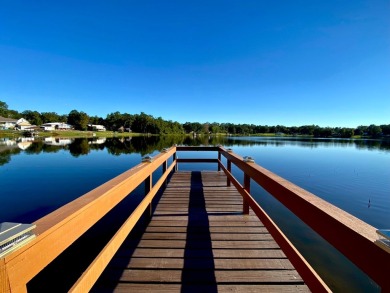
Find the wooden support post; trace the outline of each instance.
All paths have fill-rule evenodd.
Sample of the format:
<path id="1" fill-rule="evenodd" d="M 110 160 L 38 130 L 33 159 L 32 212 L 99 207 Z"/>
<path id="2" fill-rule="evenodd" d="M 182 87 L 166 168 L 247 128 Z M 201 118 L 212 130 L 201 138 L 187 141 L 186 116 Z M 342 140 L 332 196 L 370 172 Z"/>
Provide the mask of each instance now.
<path id="1" fill-rule="evenodd" d="M 218 160 L 221 161 L 221 152 L 218 152 Z M 221 168 L 218 162 L 218 171 L 221 171 Z"/>
<path id="2" fill-rule="evenodd" d="M 244 176 L 244 188 L 249 194 L 250 192 L 250 176 L 245 173 Z M 243 199 L 243 213 L 245 214 L 249 214 L 249 205 L 248 201 L 244 198 Z"/>
<path id="3" fill-rule="evenodd" d="M 176 161 L 177 159 L 177 155 L 176 151 L 173 155 L 173 161 Z M 178 165 L 177 161 L 175 167 L 174 171 L 177 171 L 178 169 Z"/>
<path id="4" fill-rule="evenodd" d="M 0 259 L 0 292 L 7 292 L 7 293 L 11 292 L 8 275 L 7 269 L 6 267 L 4 258 L 2 259 Z"/>
<path id="5" fill-rule="evenodd" d="M 147 177 L 144 182 L 145 186 L 145 196 L 149 193 L 152 188 L 152 174 L 149 174 L 151 175 Z M 148 208 L 149 212 L 149 215 L 151 218 L 152 214 L 152 203 L 150 203 Z"/>
<path id="6" fill-rule="evenodd" d="M 231 174 L 231 161 L 229 160 L 227 160 L 227 169 Z M 227 179 L 227 185 L 228 187 L 231 186 L 231 182 L 228 176 Z"/>
<path id="7" fill-rule="evenodd" d="M 167 161 L 164 161 L 163 165 L 162 163 L 162 171 L 164 175 L 167 170 Z M 165 179 L 164 182 L 164 187 L 168 186 L 167 185 L 167 179 Z"/>

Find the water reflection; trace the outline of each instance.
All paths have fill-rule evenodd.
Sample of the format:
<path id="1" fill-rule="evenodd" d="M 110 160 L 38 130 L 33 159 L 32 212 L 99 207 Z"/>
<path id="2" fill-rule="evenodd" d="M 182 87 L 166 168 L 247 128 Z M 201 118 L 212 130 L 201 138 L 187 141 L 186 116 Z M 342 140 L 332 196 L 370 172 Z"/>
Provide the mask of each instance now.
<path id="1" fill-rule="evenodd" d="M 208 146 L 223 145 L 227 147 L 240 146 L 272 146 L 276 147 L 291 146 L 295 146 L 311 148 L 328 147 L 354 147 L 361 150 L 390 150 L 390 140 L 357 140 L 335 139 L 295 138 L 277 138 L 255 137 L 235 137 L 213 136 L 144 136 L 140 137 L 88 138 L 57 138 L 53 137 L 43 138 L 0 139 L 0 165 L 7 164 L 10 160 L 11 156 L 20 154 L 23 150 L 26 154 L 53 153 L 63 150 L 69 151 L 72 156 L 77 157 L 88 154 L 92 151 L 106 149 L 109 154 L 116 156 L 123 154 L 139 153 L 143 156 L 163 149 L 171 146 L 175 144 L 180 145 L 196 146 L 203 145 Z"/>
<path id="2" fill-rule="evenodd" d="M 390 140 L 386 139 L 381 139 L 377 140 L 373 139 L 332 139 L 310 138 L 299 138 L 295 137 L 289 138 L 279 138 L 257 137 L 229 137 L 228 139 L 229 143 L 224 145 L 256 146 L 285 146 L 287 145 L 292 146 L 307 147 L 311 148 L 326 147 L 355 147 L 358 149 L 367 149 L 371 150 L 377 149 L 389 151 L 390 149 Z"/>

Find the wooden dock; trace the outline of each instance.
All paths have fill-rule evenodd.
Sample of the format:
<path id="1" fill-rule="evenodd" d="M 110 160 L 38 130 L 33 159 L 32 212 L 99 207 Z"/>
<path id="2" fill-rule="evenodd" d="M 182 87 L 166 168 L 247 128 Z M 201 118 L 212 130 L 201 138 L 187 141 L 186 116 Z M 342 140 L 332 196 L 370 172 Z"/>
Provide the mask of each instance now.
<path id="1" fill-rule="evenodd" d="M 293 292 L 309 291 L 303 280 L 259 219 L 252 213 L 246 216 L 242 211 L 242 197 L 235 188 L 226 186 L 227 179 L 223 172 L 175 172 L 159 201 L 151 219 L 144 231 L 130 234 L 97 283 L 93 290 L 97 292 L 256 292 L 264 291 Z"/>
<path id="2" fill-rule="evenodd" d="M 222 146 L 172 146 L 153 157 L 145 159 L 139 164 L 34 222 L 36 237 L 30 242 L 0 259 L 0 293 L 27 292 L 29 283 L 34 281 L 39 274 L 84 236 L 139 187 L 144 187 L 144 194 L 137 206 L 119 228 L 115 227 L 111 238 L 89 263 L 66 282 L 66 291 L 81 293 L 92 291 L 99 292 L 143 292 L 254 292 L 265 291 L 294 292 L 299 291 L 330 292 L 332 291 L 251 194 L 251 183 L 259 185 L 333 246 L 371 278 L 383 292 L 390 292 L 390 281 L 388 271 L 383 268 L 390 263 L 390 253 L 377 244 L 378 236 L 375 228 L 268 170 Z M 218 171 L 210 172 L 178 172 L 178 165 L 184 163 L 215 163 Z M 216 152 L 216 158 L 185 157 L 185 152 Z M 60 276 L 66 279 L 71 275 L 64 271 Z M 235 174 L 240 175 L 240 181 L 232 174 L 232 166 Z"/>

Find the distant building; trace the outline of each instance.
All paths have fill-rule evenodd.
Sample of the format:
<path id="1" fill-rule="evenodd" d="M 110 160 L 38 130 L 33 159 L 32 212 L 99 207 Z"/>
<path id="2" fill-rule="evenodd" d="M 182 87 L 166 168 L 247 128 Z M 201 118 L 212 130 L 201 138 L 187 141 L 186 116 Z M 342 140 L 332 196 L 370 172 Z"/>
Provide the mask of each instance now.
<path id="1" fill-rule="evenodd" d="M 24 130 L 32 126 L 30 123 L 30 122 L 23 118 L 17 119 L 8 118 L 2 117 L 0 115 L 0 129 L 13 129 Z"/>
<path id="2" fill-rule="evenodd" d="M 0 115 L 0 129 L 12 129 L 16 127 L 16 124 L 18 120 L 16 119 L 1 117 Z"/>
<path id="3" fill-rule="evenodd" d="M 106 131 L 106 130 L 105 126 L 101 125 L 97 125 L 89 124 L 88 127 L 89 130 L 96 131 Z"/>
<path id="4" fill-rule="evenodd" d="M 62 130 L 71 130 L 73 128 L 72 125 L 67 124 L 62 122 L 54 122 L 50 123 L 46 123 L 41 125 L 41 129 L 46 130 L 44 131 Z"/>
<path id="5" fill-rule="evenodd" d="M 30 122 L 23 118 L 19 118 L 21 119 L 17 120 L 16 124 L 16 128 L 20 130 L 26 130 L 31 127 L 33 126 L 30 123 Z"/>

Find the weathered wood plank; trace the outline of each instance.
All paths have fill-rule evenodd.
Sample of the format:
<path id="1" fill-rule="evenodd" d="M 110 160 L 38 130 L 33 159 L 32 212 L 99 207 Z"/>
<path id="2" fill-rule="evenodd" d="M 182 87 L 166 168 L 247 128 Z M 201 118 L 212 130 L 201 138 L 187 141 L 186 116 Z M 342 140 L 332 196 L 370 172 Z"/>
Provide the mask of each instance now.
<path id="1" fill-rule="evenodd" d="M 134 258 L 134 257 L 129 260 L 128 258 L 117 258 L 112 261 L 110 265 L 114 268 L 141 269 L 213 269 L 220 270 L 218 269 L 231 270 L 292 270 L 294 269 L 289 260 L 284 258 L 280 259 L 225 259 L 210 259 L 210 261 L 206 262 L 202 259 L 195 258 L 191 259 L 177 258 Z"/>
<path id="2" fill-rule="evenodd" d="M 252 283 L 286 283 L 290 284 L 295 283 L 300 284 L 304 283 L 298 273 L 294 270 L 206 270 L 189 270 L 188 274 L 184 278 L 182 270 L 139 270 L 128 269 L 109 276 L 104 276 L 107 278 L 121 274 L 119 281 L 122 282 L 130 282 L 173 283 L 182 283 L 184 279 L 188 283 L 206 284 L 209 283 Z"/>
<path id="3" fill-rule="evenodd" d="M 279 247 L 274 240 L 256 241 L 211 241 L 211 243 L 205 243 L 204 241 L 193 241 L 189 242 L 185 240 L 145 240 L 137 241 L 132 240 L 125 243 L 129 245 L 137 245 L 138 247 L 149 248 L 189 248 L 198 249 L 211 247 L 210 245 L 214 248 L 229 249 L 275 249 Z"/>
<path id="4" fill-rule="evenodd" d="M 241 239 L 245 238 L 245 241 L 254 241 L 258 240 L 261 241 L 270 240 L 274 240 L 270 235 L 265 233 L 261 234 L 246 234 L 242 233 L 238 234 L 227 233 L 229 234 L 217 233 L 211 233 L 209 234 L 201 234 L 193 235 L 194 239 L 201 240 L 205 240 L 205 238 L 209 238 L 213 241 L 240 241 L 238 240 L 244 241 Z M 146 240 L 187 240 L 187 233 L 169 232 L 165 232 L 161 233 L 155 232 L 151 232 L 149 233 L 144 233 L 141 239 Z"/>
<path id="5" fill-rule="evenodd" d="M 152 248 L 142 248 L 138 247 L 133 249 L 124 247 L 117 253 L 116 257 L 128 257 L 161 258 L 183 258 L 190 255 L 194 258 L 206 258 L 210 256 L 210 250 L 202 249 L 174 249 Z M 215 259 L 222 258 L 231 258 L 239 259 L 257 258 L 255 259 L 264 258 L 286 258 L 285 254 L 279 249 L 212 249 L 211 253 Z"/>
<path id="6" fill-rule="evenodd" d="M 270 285 L 266 284 L 240 285 L 224 285 L 218 284 L 214 286 L 210 285 L 199 285 L 193 284 L 186 286 L 187 292 L 208 292 L 231 293 L 236 293 L 240 292 L 249 293 L 256 293 L 260 292 L 275 293 L 284 292 L 288 293 L 293 292 L 310 292 L 306 285 L 287 285 L 285 284 L 282 286 L 275 284 Z M 156 292 L 163 293 L 170 293 L 183 292 L 181 284 L 148 284 L 126 283 L 119 283 L 111 285 L 113 286 L 111 287 L 102 288 L 96 291 L 97 293 L 110 292 L 116 293 L 139 292 L 148 292 L 152 293 Z"/>
<path id="7" fill-rule="evenodd" d="M 264 227 L 259 221 L 255 222 L 247 222 L 225 221 L 212 221 L 208 220 L 208 225 L 210 228 L 217 227 L 225 228 L 234 227 L 257 227 L 264 228 Z M 188 225 L 188 221 L 186 220 L 175 220 L 169 221 L 157 220 L 153 220 L 149 223 L 149 227 L 161 227 L 159 226 L 166 227 L 170 226 L 175 227 L 187 227 Z M 198 225 L 204 225 L 205 222 L 201 223 L 195 223 Z M 227 226 L 229 227 L 224 227 Z"/>
<path id="8" fill-rule="evenodd" d="M 253 234 L 265 233 L 269 234 L 265 228 L 263 227 L 242 227 L 238 226 L 232 227 L 223 227 L 217 226 L 219 227 L 209 227 L 209 233 L 229 233 L 246 234 L 255 233 Z M 166 227 L 162 226 L 149 226 L 146 230 L 146 232 L 154 232 L 181 233 L 185 233 L 188 231 L 187 227 L 169 226 Z M 205 226 L 201 223 L 191 228 L 191 231 L 196 231 L 196 227 L 200 230 Z"/>

